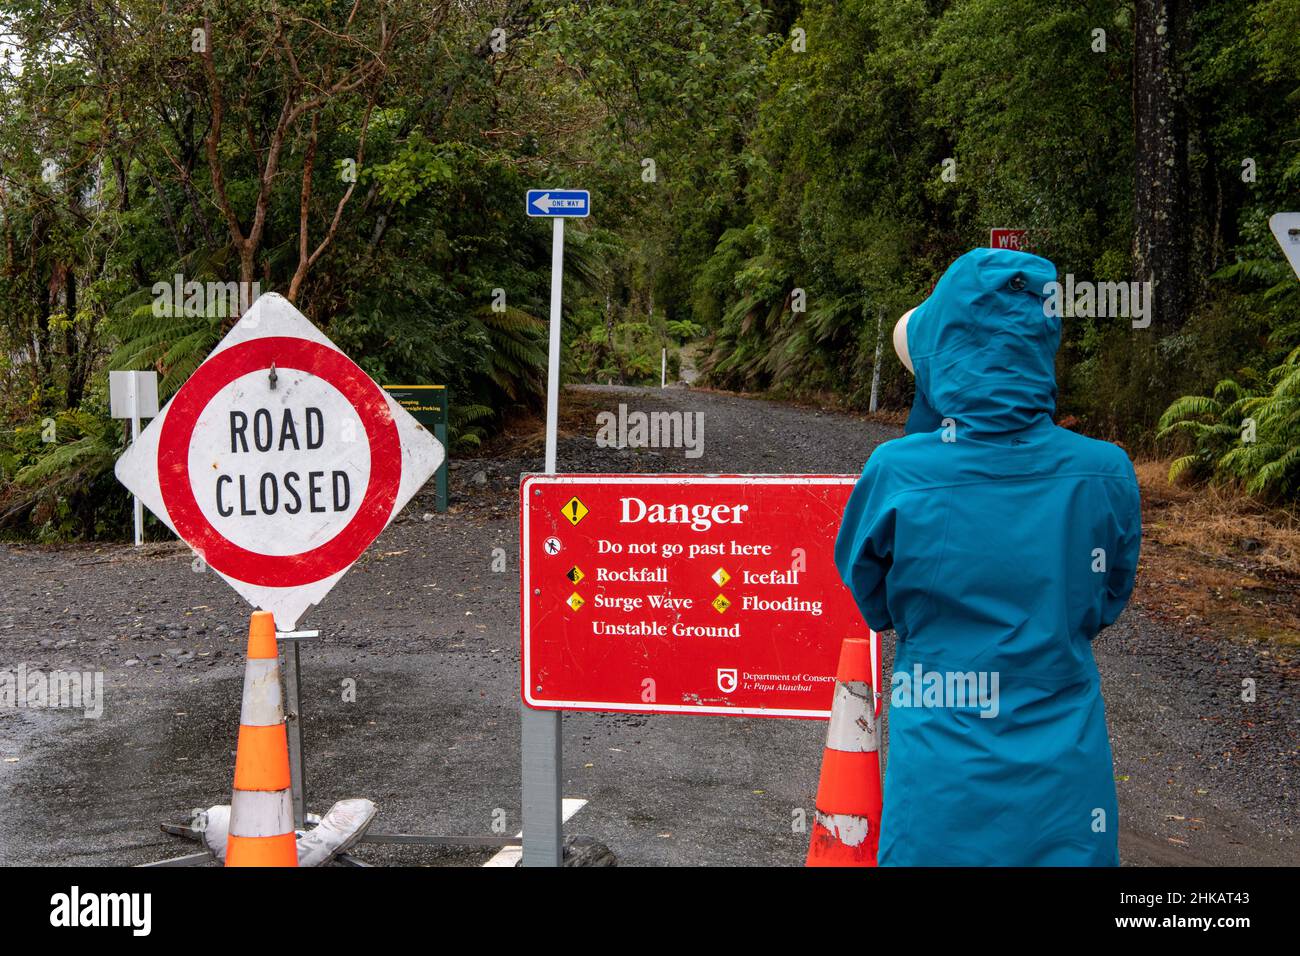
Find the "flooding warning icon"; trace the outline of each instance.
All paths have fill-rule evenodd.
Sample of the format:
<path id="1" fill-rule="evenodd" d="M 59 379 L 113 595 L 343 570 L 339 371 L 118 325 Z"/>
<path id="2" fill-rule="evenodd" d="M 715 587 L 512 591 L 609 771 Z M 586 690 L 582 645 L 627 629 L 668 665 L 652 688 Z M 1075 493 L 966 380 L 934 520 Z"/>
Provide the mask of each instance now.
<path id="1" fill-rule="evenodd" d="M 575 496 L 565 503 L 562 509 L 563 516 L 575 526 L 589 513 L 587 507 Z"/>
<path id="2" fill-rule="evenodd" d="M 720 593 L 711 603 L 713 607 L 719 614 L 724 613 L 733 603 Z"/>
<path id="3" fill-rule="evenodd" d="M 575 592 L 567 599 L 566 603 L 576 612 L 586 603 L 581 596 Z"/>

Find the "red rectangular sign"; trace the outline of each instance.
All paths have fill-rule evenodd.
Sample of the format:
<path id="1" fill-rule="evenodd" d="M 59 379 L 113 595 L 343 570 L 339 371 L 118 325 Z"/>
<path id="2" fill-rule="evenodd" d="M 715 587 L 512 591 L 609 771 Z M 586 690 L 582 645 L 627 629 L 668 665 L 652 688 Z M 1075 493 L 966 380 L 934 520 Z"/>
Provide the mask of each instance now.
<path id="1" fill-rule="evenodd" d="M 534 475 L 524 477 L 521 489 L 522 680 L 524 701 L 533 708 L 814 718 L 829 718 L 841 641 L 870 634 L 834 565 L 833 544 L 856 476 L 830 475 Z"/>
<path id="2" fill-rule="evenodd" d="M 990 230 L 990 247 L 994 249 L 1006 249 L 1026 252 L 1030 251 L 1027 238 L 1027 229 L 994 228 Z"/>

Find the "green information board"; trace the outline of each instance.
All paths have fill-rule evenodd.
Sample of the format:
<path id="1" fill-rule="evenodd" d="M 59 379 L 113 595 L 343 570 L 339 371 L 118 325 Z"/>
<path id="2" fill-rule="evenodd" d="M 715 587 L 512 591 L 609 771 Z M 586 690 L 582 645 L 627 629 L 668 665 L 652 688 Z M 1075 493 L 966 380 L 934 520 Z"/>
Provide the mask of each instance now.
<path id="1" fill-rule="evenodd" d="M 431 431 L 444 448 L 445 458 L 435 475 L 436 499 L 436 510 L 441 513 L 446 512 L 448 504 L 448 470 L 449 460 L 448 437 L 448 411 L 449 401 L 446 385 L 386 385 L 385 390 L 422 425 Z"/>

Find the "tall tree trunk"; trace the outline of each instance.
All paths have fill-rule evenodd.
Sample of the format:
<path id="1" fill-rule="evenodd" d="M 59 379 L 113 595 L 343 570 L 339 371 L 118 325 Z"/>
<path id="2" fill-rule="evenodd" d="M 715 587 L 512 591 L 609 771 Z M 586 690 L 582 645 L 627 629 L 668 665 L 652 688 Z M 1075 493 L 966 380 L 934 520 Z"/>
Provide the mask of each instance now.
<path id="1" fill-rule="evenodd" d="M 64 344 L 66 375 L 65 384 L 64 407 L 69 409 L 76 408 L 82 397 L 85 387 L 80 375 L 81 358 L 78 343 L 76 319 L 78 306 L 77 297 L 77 277 L 75 267 L 69 263 L 67 267 L 64 292 L 67 320 L 64 331 Z"/>
<path id="2" fill-rule="evenodd" d="M 1183 99 L 1182 56 L 1192 0 L 1135 0 L 1133 92 L 1133 118 L 1136 162 L 1134 256 L 1139 281 L 1156 281 L 1150 317 L 1154 328 L 1163 334 L 1180 329 L 1187 319 L 1189 298 L 1189 234 L 1187 116 Z"/>

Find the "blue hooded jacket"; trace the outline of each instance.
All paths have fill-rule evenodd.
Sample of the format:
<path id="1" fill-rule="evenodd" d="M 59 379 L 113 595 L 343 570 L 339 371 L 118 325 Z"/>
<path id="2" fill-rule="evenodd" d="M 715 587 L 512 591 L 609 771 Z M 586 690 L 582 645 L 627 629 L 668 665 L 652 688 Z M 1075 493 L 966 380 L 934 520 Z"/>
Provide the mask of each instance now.
<path id="1" fill-rule="evenodd" d="M 908 321 L 907 340 L 916 375 L 916 399 L 904 437 L 884 443 L 872 453 L 847 505 L 836 545 L 836 565 L 870 627 L 895 630 L 897 639 L 889 702 L 889 746 L 879 853 L 880 865 L 1118 865 L 1118 808 L 1104 710 L 1091 640 L 1120 614 L 1132 592 L 1140 545 L 1140 505 L 1134 468 L 1121 448 L 1058 428 L 1052 421 L 1056 396 L 1054 361 L 1060 338 L 1060 319 L 1044 314 L 1045 286 L 1057 278 L 1054 264 L 1038 256 L 1007 250 L 977 249 L 956 260 Z"/>

